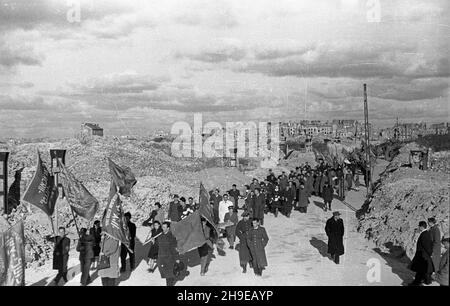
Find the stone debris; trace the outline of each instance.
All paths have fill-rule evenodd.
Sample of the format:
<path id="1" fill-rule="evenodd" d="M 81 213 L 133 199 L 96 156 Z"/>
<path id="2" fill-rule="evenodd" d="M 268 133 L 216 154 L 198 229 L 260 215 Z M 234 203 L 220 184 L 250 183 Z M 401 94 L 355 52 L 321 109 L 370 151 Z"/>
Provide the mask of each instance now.
<path id="1" fill-rule="evenodd" d="M 359 213 L 360 217 L 358 230 L 366 234 L 367 238 L 372 239 L 380 248 L 388 244 L 402 248 L 408 258 L 412 259 L 416 246 L 418 221 L 425 221 L 430 217 L 436 217 L 442 234 L 449 232 L 449 188 L 448 184 L 449 172 L 442 167 L 424 171 L 407 167 L 409 163 L 409 150 L 414 149 L 420 149 L 414 142 L 401 148 L 400 152 L 388 166 L 379 181 L 375 183 L 373 195 L 368 199 Z M 449 163 L 449 155 L 444 155 L 440 163 Z"/>

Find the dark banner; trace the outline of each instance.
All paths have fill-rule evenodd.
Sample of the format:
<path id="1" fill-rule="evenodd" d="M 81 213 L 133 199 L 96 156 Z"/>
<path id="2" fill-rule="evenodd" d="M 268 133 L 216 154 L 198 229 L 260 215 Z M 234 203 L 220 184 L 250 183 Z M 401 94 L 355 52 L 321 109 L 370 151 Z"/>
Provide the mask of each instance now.
<path id="1" fill-rule="evenodd" d="M 60 175 L 60 179 L 65 193 L 65 197 L 75 213 L 80 216 L 86 219 L 91 220 L 95 215 L 98 209 L 99 204 L 96 198 L 87 190 L 85 186 L 74 177 L 72 173 L 70 173 L 64 165 L 60 163 L 59 165 L 61 169 Z"/>
<path id="2" fill-rule="evenodd" d="M 129 167 L 121 166 L 116 165 L 112 160 L 108 158 L 110 172 L 112 176 L 112 181 L 118 189 L 120 194 L 126 197 L 130 197 L 132 187 L 137 183 L 137 181 L 134 175 Z"/>
<path id="3" fill-rule="evenodd" d="M 6 231 L 0 234 L 0 286 L 25 286 L 25 269 L 26 265 L 25 258 L 25 242 L 23 221 L 20 221 Z"/>
<path id="4" fill-rule="evenodd" d="M 213 221 L 214 221 L 213 207 L 210 205 L 209 201 L 209 197 L 208 193 L 202 183 L 200 183 L 199 202 L 199 211 L 200 215 L 206 219 L 213 227 L 216 231 L 217 233 L 218 231 L 216 227 L 216 226 Z"/>
<path id="5" fill-rule="evenodd" d="M 103 215 L 102 224 L 102 232 L 108 235 L 113 238 L 118 240 L 124 244 L 128 247 L 129 245 L 129 233 L 128 228 L 125 222 L 124 214 L 119 194 L 116 193 L 108 204 Z"/>
<path id="6" fill-rule="evenodd" d="M 39 208 L 44 211 L 47 215 L 51 216 L 53 214 L 57 198 L 58 198 L 58 190 L 54 182 L 54 178 L 46 166 L 43 162 L 38 151 L 38 160 L 37 164 L 36 171 L 22 199 L 23 201 L 31 204 Z"/>
<path id="7" fill-rule="evenodd" d="M 202 227 L 201 220 L 200 216 L 198 212 L 194 212 L 182 220 L 178 222 L 172 222 L 171 226 L 171 230 L 173 234 L 177 240 L 177 248 L 179 253 L 182 254 L 199 247 L 206 243 L 206 239 Z"/>

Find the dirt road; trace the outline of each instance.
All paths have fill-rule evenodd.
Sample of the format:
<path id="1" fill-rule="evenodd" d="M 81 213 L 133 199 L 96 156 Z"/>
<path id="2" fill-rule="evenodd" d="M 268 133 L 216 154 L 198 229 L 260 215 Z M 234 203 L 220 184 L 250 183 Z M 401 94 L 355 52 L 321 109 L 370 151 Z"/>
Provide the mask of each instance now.
<path id="1" fill-rule="evenodd" d="M 320 198 L 313 196 L 306 215 L 295 211 L 290 218 L 280 215 L 276 218 L 272 215 L 266 215 L 264 224 L 270 239 L 266 251 L 269 265 L 261 278 L 256 277 L 251 270 L 244 275 L 239 266 L 238 251 L 225 248 L 225 254 L 219 255 L 215 249 L 207 276 L 200 276 L 200 268 L 196 251 L 191 252 L 190 259 L 189 275 L 176 285 L 195 286 L 211 285 L 216 286 L 232 285 L 243 286 L 300 285 L 400 285 L 410 282 L 413 276 L 404 263 L 392 258 L 378 250 L 359 233 L 355 232 L 357 222 L 354 210 L 360 208 L 364 200 L 366 189 L 361 187 L 359 191 L 354 190 L 348 193 L 344 203 L 337 199 L 333 200 L 332 208 L 341 212 L 345 227 L 345 254 L 341 258 L 341 264 L 337 265 L 327 257 L 327 239 L 324 229 L 325 221 L 332 216 L 330 212 L 324 212 L 322 208 L 323 202 Z M 132 273 L 126 272 L 120 278 L 120 286 L 133 286 L 137 285 L 152 286 L 165 285 L 165 281 L 161 279 L 158 270 L 154 273 L 150 273 L 146 262 L 147 246 L 142 246 L 141 242 L 145 240 L 149 228 L 138 227 L 136 247 L 136 259 L 137 267 Z M 27 274 L 27 285 L 48 285 L 56 273 L 52 270 L 50 265 L 43 266 L 39 274 L 35 272 Z M 69 273 L 69 281 L 65 286 L 79 286 L 80 277 L 77 252 L 71 256 L 69 264 L 72 268 Z M 101 280 L 94 271 L 92 287 L 101 285 Z"/>

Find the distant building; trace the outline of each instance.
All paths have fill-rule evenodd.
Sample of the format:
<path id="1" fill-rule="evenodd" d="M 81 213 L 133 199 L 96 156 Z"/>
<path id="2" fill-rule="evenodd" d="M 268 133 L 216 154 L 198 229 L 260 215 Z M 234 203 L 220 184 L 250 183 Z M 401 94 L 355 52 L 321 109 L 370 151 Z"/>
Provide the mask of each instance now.
<path id="1" fill-rule="evenodd" d="M 435 134 L 439 135 L 448 134 L 449 132 L 449 123 L 440 123 L 436 124 L 431 124 L 430 128 Z"/>
<path id="2" fill-rule="evenodd" d="M 103 128 L 101 128 L 98 124 L 94 123 L 83 123 L 81 126 L 81 133 L 85 135 L 94 136 L 98 136 L 102 137 L 103 135 Z"/>

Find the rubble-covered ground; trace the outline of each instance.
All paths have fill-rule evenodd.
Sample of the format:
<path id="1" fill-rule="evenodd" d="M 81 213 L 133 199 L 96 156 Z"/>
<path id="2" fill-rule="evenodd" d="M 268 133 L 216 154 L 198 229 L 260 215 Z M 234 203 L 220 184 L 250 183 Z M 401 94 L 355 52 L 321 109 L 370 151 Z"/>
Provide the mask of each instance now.
<path id="1" fill-rule="evenodd" d="M 448 235 L 449 231 L 449 167 L 450 161 L 448 152 L 435 152 L 431 158 L 432 165 L 431 169 L 424 171 L 409 167 L 409 150 L 419 148 L 418 144 L 410 143 L 401 148 L 399 155 L 395 157 L 375 184 L 375 191 L 359 212 L 360 216 L 358 231 L 366 233 L 367 238 L 372 239 L 379 247 L 386 247 L 397 256 L 407 255 L 410 260 L 414 256 L 416 244 L 418 222 L 431 217 L 436 217 L 442 233 Z"/>
<path id="2" fill-rule="evenodd" d="M 42 142 L 10 145 L 7 149 L 11 152 L 9 160 L 9 185 L 13 184 L 15 171 L 23 168 L 20 185 L 20 196 L 22 197 L 35 171 L 38 148 L 41 153 L 41 157 L 50 165 L 49 149 L 67 149 L 66 164 L 68 168 L 87 188 L 100 201 L 100 207 L 94 219 L 100 219 L 107 203 L 110 178 L 107 160 L 108 156 L 118 164 L 130 167 L 137 178 L 137 183 L 129 199 L 124 199 L 124 209 L 132 213 L 134 222 L 140 223 L 148 217 L 156 201 L 160 202 L 166 211 L 171 195 L 176 194 L 186 197 L 192 196 L 197 202 L 199 191 L 199 185 L 201 181 L 208 190 L 217 187 L 224 193 L 234 183 L 242 185 L 248 182 L 248 177 L 235 168 L 221 168 L 221 159 L 183 158 L 174 157 L 170 155 L 171 143 L 167 140 L 153 141 L 149 139 L 106 137 L 93 137 L 84 142 L 74 139 L 68 139 L 55 142 Z M 36 207 L 27 205 L 19 205 L 15 211 L 6 220 L 1 218 L 0 227 L 2 231 L 8 227 L 8 223 L 13 224 L 20 219 L 24 220 L 26 236 L 26 254 L 28 266 L 35 267 L 42 265 L 45 261 L 51 258 L 53 244 L 46 241 L 44 236 L 52 234 L 52 226 L 48 217 Z M 58 210 L 58 225 L 66 227 L 70 238 L 77 240 L 77 232 L 69 206 L 65 199 L 60 199 L 57 204 Z M 77 218 L 78 228 L 91 226 L 93 221 L 89 222 L 81 218 Z"/>

